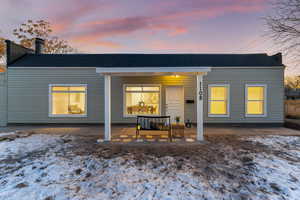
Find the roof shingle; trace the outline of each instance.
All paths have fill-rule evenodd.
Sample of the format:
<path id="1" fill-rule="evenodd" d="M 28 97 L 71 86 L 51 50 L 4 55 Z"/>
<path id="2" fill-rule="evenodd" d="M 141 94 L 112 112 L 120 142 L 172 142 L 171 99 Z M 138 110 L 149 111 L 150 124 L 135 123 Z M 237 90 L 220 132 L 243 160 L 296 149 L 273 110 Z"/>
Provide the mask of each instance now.
<path id="1" fill-rule="evenodd" d="M 281 54 L 277 54 L 273 56 L 269 56 L 266 54 L 42 54 L 38 55 L 34 54 L 28 54 L 23 57 L 10 64 L 9 67 L 182 67 L 186 66 L 213 67 L 224 67 L 253 66 L 283 66 L 281 59 Z"/>

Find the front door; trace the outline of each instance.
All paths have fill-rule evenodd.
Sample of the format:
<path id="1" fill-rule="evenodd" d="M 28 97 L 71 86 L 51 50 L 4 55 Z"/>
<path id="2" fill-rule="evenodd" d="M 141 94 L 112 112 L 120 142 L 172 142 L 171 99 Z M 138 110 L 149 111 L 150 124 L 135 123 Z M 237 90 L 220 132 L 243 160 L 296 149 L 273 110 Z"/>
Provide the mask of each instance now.
<path id="1" fill-rule="evenodd" d="M 167 116 L 171 116 L 171 121 L 172 123 L 176 122 L 176 117 L 179 117 L 181 123 L 185 122 L 184 121 L 184 90 L 183 86 L 167 86 L 166 89 L 166 106 L 165 104 L 166 114 Z"/>

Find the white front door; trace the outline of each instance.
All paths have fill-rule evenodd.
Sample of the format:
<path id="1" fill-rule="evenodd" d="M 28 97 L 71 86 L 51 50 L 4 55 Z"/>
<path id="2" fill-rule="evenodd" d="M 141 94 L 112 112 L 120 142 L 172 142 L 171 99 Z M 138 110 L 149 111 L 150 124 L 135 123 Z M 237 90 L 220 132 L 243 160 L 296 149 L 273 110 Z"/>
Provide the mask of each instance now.
<path id="1" fill-rule="evenodd" d="M 171 121 L 172 123 L 176 122 L 176 117 L 180 117 L 180 122 L 183 123 L 184 123 L 184 90 L 183 86 L 167 86 L 166 89 L 166 106 L 165 104 L 166 114 L 167 116 L 171 116 Z"/>

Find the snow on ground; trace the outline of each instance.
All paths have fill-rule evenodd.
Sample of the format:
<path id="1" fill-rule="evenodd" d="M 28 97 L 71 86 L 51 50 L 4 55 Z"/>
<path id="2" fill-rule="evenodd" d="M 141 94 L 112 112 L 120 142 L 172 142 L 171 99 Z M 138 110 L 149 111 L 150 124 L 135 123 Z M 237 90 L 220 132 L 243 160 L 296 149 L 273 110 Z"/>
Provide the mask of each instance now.
<path id="1" fill-rule="evenodd" d="M 152 199 L 170 200 L 175 199 L 205 199 L 209 200 L 214 199 L 299 199 L 300 193 L 298 176 L 300 178 L 300 139 L 296 137 L 282 137 L 278 136 L 246 138 L 240 141 L 252 142 L 258 145 L 265 145 L 267 150 L 260 152 L 254 152 L 243 149 L 239 152 L 232 146 L 227 144 L 207 145 L 208 152 L 224 153 L 220 157 L 224 162 L 216 162 L 212 160 L 206 160 L 210 165 L 204 165 L 200 159 L 197 167 L 192 163 L 200 157 L 178 158 L 171 155 L 160 157 L 148 154 L 146 162 L 139 160 L 131 153 L 125 153 L 121 155 L 107 158 L 92 153 L 83 155 L 75 154 L 72 147 L 75 138 L 67 136 L 39 135 L 33 135 L 26 138 L 18 138 L 10 142 L 4 141 L 0 142 L 0 199 L 7 200 L 21 199 L 26 200 L 65 200 L 69 199 L 80 200 L 86 199 L 90 200 L 121 199 L 127 200 L 137 199 L 141 200 Z M 249 160 L 241 162 L 240 158 L 245 159 L 245 154 Z M 178 161 L 182 162 L 182 166 L 178 166 Z"/>
<path id="2" fill-rule="evenodd" d="M 0 133 L 0 137 L 2 137 L 16 134 L 16 132 L 9 132 L 5 133 Z"/>
<path id="3" fill-rule="evenodd" d="M 257 164 L 257 177 L 263 177 L 267 183 L 271 183 L 269 188 L 267 187 L 264 188 L 265 191 L 270 193 L 270 199 L 279 199 L 275 195 L 281 193 L 289 198 L 286 199 L 299 199 L 300 195 L 300 185 L 299 181 L 300 173 L 300 137 L 274 136 L 271 137 L 259 138 L 259 137 L 250 139 L 254 142 L 258 142 L 268 146 L 274 151 L 274 154 L 270 154 L 263 152 L 256 154 L 254 160 Z M 272 195 L 272 188 L 274 192 Z"/>

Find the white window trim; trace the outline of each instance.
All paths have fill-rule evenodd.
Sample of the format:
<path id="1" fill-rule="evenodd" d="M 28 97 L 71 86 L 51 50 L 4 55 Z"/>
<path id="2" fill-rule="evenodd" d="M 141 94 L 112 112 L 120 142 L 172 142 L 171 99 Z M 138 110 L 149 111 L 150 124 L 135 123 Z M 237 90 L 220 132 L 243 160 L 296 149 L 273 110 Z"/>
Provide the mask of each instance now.
<path id="1" fill-rule="evenodd" d="M 245 87 L 245 117 L 267 117 L 267 101 L 268 103 L 267 98 L 267 84 L 246 84 Z M 255 114 L 247 114 L 247 110 L 248 96 L 248 87 L 264 87 L 264 114 L 259 115 Z"/>
<path id="2" fill-rule="evenodd" d="M 49 104 L 48 116 L 52 118 L 52 117 L 54 118 L 59 117 L 57 118 L 66 117 L 76 117 L 74 118 L 83 117 L 87 117 L 87 111 L 88 113 L 87 106 L 87 97 L 88 89 L 87 84 L 49 84 L 49 92 L 48 97 L 49 101 L 48 105 Z M 52 114 L 52 105 L 53 107 L 52 98 L 52 87 L 56 87 L 54 86 L 63 87 L 84 87 L 86 88 L 85 93 L 85 114 Z"/>
<path id="3" fill-rule="evenodd" d="M 162 89 L 161 84 L 123 84 L 123 117 L 126 118 L 133 118 L 137 116 L 138 115 L 132 115 L 126 114 L 126 88 L 127 86 L 146 87 L 159 87 L 159 112 L 158 114 L 154 114 L 150 116 L 160 116 L 161 114 L 162 104 L 161 91 Z"/>
<path id="4" fill-rule="evenodd" d="M 208 117 L 230 117 L 230 84 L 208 84 L 208 94 L 207 98 L 208 102 L 207 101 L 208 109 Z M 213 87 L 226 87 L 227 89 L 227 114 L 223 115 L 225 114 L 210 114 L 210 98 L 211 94 L 210 93 L 210 88 Z"/>

